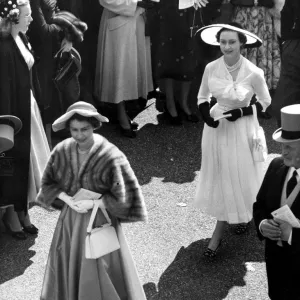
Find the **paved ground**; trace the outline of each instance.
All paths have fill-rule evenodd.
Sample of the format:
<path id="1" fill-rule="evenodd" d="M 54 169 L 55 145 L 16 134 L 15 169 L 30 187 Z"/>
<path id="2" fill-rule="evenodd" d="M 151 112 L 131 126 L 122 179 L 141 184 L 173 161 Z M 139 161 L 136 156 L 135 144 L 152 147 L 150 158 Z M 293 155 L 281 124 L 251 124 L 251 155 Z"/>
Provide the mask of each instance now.
<path id="1" fill-rule="evenodd" d="M 208 263 L 200 255 L 206 246 L 215 224 L 215 219 L 203 214 L 198 210 L 194 209 L 191 203 L 193 198 L 200 165 L 201 155 L 200 147 L 203 124 L 186 124 L 179 128 L 166 126 L 155 109 L 155 104 L 146 109 L 136 119 L 141 125 L 137 139 L 127 139 L 121 138 L 115 126 L 105 126 L 102 130 L 103 135 L 122 149 L 128 157 L 143 189 L 149 213 L 149 223 L 125 224 L 124 228 L 148 299 L 155 300 L 218 300 L 222 299 L 239 300 L 268 300 L 263 250 L 263 245 L 257 238 L 252 225 L 248 233 L 242 236 L 235 236 L 232 226 L 227 229 L 225 242 L 220 249 L 219 256 L 214 263 Z M 0 238 L 0 300 L 38 300 L 43 279 L 44 269 L 53 232 L 59 212 L 49 212 L 37 206 L 33 206 L 30 210 L 33 222 L 40 230 L 39 236 L 35 238 L 31 237 L 25 241 L 16 241 L 4 234 Z M 266 131 L 270 156 L 264 167 L 280 152 L 279 145 L 271 141 L 271 134 L 276 128 L 275 120 L 260 120 Z M 187 203 L 186 207 L 176 206 L 180 202 Z"/>

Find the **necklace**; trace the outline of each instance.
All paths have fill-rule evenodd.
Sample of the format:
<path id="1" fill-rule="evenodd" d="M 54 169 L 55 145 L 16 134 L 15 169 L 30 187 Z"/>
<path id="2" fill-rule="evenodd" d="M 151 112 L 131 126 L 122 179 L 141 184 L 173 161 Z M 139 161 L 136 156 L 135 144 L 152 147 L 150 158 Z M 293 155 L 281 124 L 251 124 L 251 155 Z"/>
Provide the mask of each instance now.
<path id="1" fill-rule="evenodd" d="M 88 149 L 84 150 L 80 150 L 78 146 L 77 145 L 77 150 L 79 154 L 84 154 L 88 153 L 91 149 L 93 145 L 91 145 Z"/>
<path id="2" fill-rule="evenodd" d="M 241 55 L 239 59 L 234 65 L 230 66 L 225 62 L 225 58 L 224 61 L 225 65 L 228 71 L 231 73 L 237 70 L 241 67 L 242 61 L 242 57 Z"/>

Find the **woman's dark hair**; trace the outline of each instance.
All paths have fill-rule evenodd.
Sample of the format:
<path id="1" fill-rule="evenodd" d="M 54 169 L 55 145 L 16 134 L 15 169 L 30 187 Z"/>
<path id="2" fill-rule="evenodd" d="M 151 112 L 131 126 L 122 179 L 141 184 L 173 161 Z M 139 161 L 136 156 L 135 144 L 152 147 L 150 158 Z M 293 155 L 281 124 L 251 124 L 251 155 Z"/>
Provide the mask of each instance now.
<path id="1" fill-rule="evenodd" d="M 220 37 L 221 33 L 225 31 L 229 31 L 236 32 L 238 34 L 238 38 L 240 42 L 242 45 L 243 47 L 246 44 L 247 40 L 246 35 L 243 33 L 232 30 L 224 27 L 225 28 L 220 29 L 216 35 L 217 42 L 221 43 L 220 42 Z M 236 22 L 232 22 L 227 25 L 229 25 L 242 29 L 244 28 L 238 23 Z"/>
<path id="2" fill-rule="evenodd" d="M 69 130 L 70 128 L 70 123 L 71 121 L 76 120 L 80 122 L 83 121 L 85 121 L 91 124 L 94 129 L 97 129 L 101 127 L 102 123 L 94 117 L 86 117 L 81 115 L 77 113 L 75 113 L 71 118 L 66 121 L 65 129 Z"/>

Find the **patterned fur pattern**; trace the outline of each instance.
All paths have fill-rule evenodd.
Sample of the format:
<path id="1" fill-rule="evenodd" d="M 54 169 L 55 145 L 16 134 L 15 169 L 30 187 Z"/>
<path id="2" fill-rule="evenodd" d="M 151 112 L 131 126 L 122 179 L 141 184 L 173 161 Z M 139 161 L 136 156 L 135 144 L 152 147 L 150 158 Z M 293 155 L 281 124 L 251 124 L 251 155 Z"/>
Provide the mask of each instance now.
<path id="1" fill-rule="evenodd" d="M 52 152 L 42 179 L 42 185 L 36 200 L 41 205 L 47 207 L 53 203 L 60 192 L 65 192 L 72 197 L 81 187 L 99 193 L 104 194 L 103 200 L 109 213 L 118 218 L 123 222 L 145 221 L 147 218 L 147 212 L 142 192 L 135 175 L 125 155 L 115 146 L 98 134 L 94 134 L 94 138 L 95 142 L 87 157 L 80 167 L 77 154 L 77 144 L 73 138 L 66 139 L 57 145 Z"/>

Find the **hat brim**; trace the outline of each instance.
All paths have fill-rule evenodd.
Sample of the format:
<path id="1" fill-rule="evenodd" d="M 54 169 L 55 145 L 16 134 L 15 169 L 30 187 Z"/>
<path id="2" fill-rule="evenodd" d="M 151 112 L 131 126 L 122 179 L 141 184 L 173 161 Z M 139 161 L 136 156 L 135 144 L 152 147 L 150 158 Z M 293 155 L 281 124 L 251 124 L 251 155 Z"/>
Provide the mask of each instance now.
<path id="1" fill-rule="evenodd" d="M 21 130 L 22 126 L 22 122 L 18 117 L 11 115 L 0 115 L 0 120 L 8 120 L 8 121 L 13 123 L 14 127 L 14 133 L 15 135 Z"/>
<path id="2" fill-rule="evenodd" d="M 225 24 L 213 24 L 200 28 L 195 34 L 199 34 L 202 40 L 206 43 L 210 45 L 216 46 L 220 46 L 220 44 L 217 40 L 216 36 L 219 31 L 223 28 L 227 28 L 227 29 L 245 34 L 247 41 L 245 45 L 245 47 L 249 48 L 253 48 L 258 47 L 262 45 L 262 41 L 259 37 L 252 33 L 248 31 L 231 25 Z"/>
<path id="3" fill-rule="evenodd" d="M 85 117 L 93 117 L 101 122 L 109 122 L 109 119 L 103 116 L 97 112 L 93 112 L 81 109 L 75 109 L 68 112 L 67 112 L 56 120 L 55 121 L 52 125 L 52 128 L 54 132 L 56 132 L 60 130 L 65 129 L 66 123 L 75 113 L 76 115 L 76 113 Z"/>
<path id="4" fill-rule="evenodd" d="M 277 129 L 273 134 L 272 137 L 274 141 L 282 143 L 287 143 L 296 142 L 300 141 L 300 137 L 299 139 L 286 139 L 282 138 L 282 128 Z"/>

